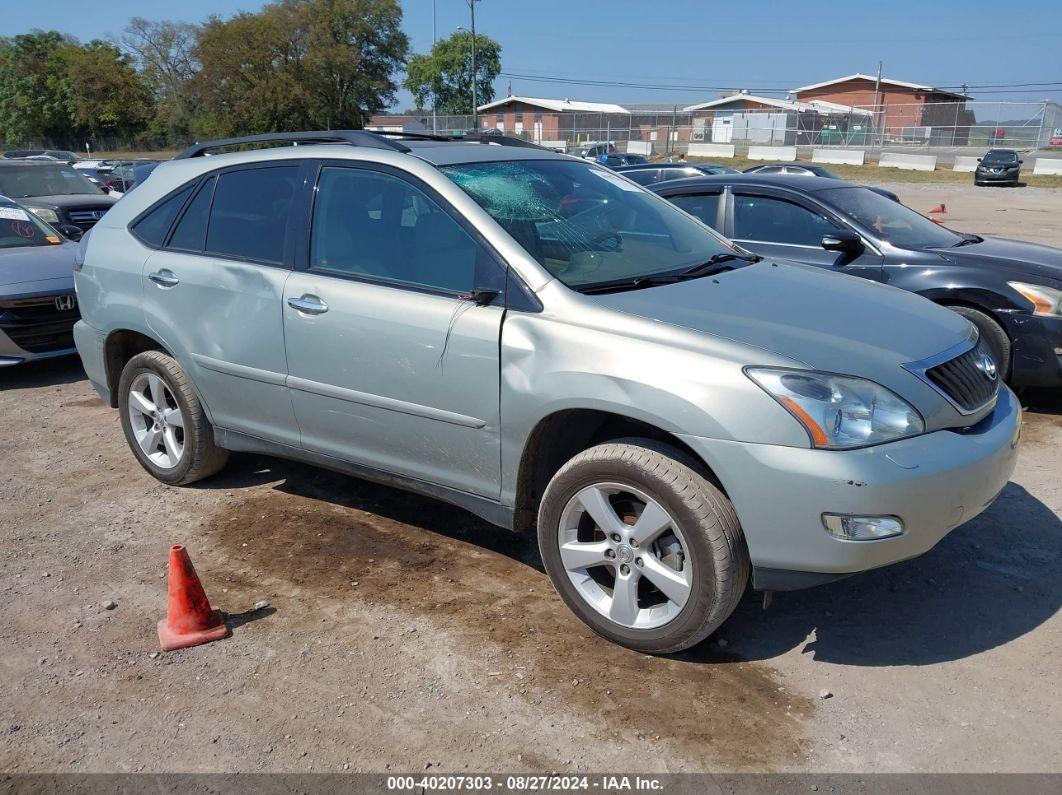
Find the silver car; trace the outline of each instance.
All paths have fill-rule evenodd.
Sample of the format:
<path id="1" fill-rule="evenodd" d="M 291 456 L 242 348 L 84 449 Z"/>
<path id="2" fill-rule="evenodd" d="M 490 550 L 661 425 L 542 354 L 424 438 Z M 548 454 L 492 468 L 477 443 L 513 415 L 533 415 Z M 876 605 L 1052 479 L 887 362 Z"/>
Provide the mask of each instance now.
<path id="1" fill-rule="evenodd" d="M 74 291 L 73 270 L 77 246 L 22 205 L 0 196 L 0 369 L 30 361 L 74 354 L 73 327 L 79 316 Z M 69 234 L 80 236 L 80 229 L 74 228 Z"/>
<path id="2" fill-rule="evenodd" d="M 720 627 L 749 585 L 767 591 L 810 586 L 919 555 L 988 506 L 1008 481 L 1017 453 L 1021 411 L 968 320 L 912 294 L 845 276 L 750 255 L 666 201 L 605 168 L 498 136 L 461 140 L 334 132 L 268 136 L 196 146 L 158 170 L 96 225 L 75 278 L 84 319 L 74 329 L 78 349 L 93 385 L 118 411 L 130 448 L 145 469 L 164 483 L 182 485 L 216 473 L 231 451 L 251 451 L 305 461 L 438 497 L 509 530 L 537 530 L 544 566 L 565 603 L 598 634 L 639 651 L 667 654 L 690 646 Z M 236 142 L 246 150 L 202 157 Z M 301 143 L 246 151 L 251 144 Z"/>

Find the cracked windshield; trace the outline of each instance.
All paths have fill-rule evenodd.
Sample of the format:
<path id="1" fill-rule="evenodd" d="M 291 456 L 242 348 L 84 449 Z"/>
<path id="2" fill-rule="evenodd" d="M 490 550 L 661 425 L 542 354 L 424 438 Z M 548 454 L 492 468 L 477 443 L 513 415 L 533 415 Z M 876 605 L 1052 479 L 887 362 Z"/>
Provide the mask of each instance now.
<path id="1" fill-rule="evenodd" d="M 467 192 L 545 268 L 575 290 L 689 269 L 714 257 L 739 251 L 708 228 L 669 203 L 610 172 L 579 161 L 527 160 L 456 165 L 444 168 L 448 176 Z"/>

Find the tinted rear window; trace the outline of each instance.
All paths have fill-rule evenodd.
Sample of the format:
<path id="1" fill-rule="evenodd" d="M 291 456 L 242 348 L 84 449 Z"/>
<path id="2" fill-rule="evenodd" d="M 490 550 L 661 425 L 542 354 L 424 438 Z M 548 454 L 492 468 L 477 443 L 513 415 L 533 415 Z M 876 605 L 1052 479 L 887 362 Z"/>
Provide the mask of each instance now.
<path id="1" fill-rule="evenodd" d="M 283 262 L 285 235 L 289 210 L 295 190 L 298 166 L 278 167 L 236 171 L 220 175 L 214 195 L 207 236 L 206 252 L 243 259 L 277 263 Z"/>
<path id="2" fill-rule="evenodd" d="M 144 242 L 152 246 L 160 247 L 163 243 L 171 225 L 191 192 L 193 186 L 187 186 L 169 198 L 163 201 L 151 210 L 132 226 L 134 234 Z"/>

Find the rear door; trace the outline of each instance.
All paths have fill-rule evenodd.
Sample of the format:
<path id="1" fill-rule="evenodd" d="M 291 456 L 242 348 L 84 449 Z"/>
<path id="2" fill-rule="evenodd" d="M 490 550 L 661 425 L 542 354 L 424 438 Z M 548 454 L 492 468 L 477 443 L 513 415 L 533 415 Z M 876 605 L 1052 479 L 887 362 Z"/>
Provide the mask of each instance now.
<path id="1" fill-rule="evenodd" d="M 883 256 L 867 242 L 859 253 L 828 251 L 821 246 L 822 238 L 842 230 L 855 231 L 811 201 L 804 201 L 795 194 L 763 188 L 748 188 L 734 187 L 725 228 L 726 236 L 748 249 L 766 257 L 792 260 L 865 278 L 882 281 Z"/>
<path id="2" fill-rule="evenodd" d="M 172 226 L 163 245 L 147 259 L 143 272 L 144 308 L 148 324 L 188 370 L 217 426 L 262 438 L 298 445 L 299 435 L 285 379 L 287 373 L 282 310 L 283 289 L 292 269 L 292 208 L 301 180 L 302 163 L 287 160 L 221 170 L 200 180 Z"/>
<path id="3" fill-rule="evenodd" d="M 499 394 L 500 390 L 500 335 L 504 309 L 501 299 L 490 301 L 490 291 L 503 292 L 505 269 L 471 227 L 425 184 L 403 172 L 383 166 L 324 161 L 317 177 L 309 238 L 285 290 L 284 321 L 291 393 L 305 449 L 494 499 L 500 494 Z M 478 305 L 470 296 L 473 290 L 484 289 L 487 305 Z"/>

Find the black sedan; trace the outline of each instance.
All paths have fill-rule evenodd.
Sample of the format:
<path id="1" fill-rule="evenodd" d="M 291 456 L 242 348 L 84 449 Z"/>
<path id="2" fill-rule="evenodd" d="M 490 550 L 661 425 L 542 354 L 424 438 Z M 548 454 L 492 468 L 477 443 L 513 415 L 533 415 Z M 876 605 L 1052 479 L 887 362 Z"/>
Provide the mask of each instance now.
<path id="1" fill-rule="evenodd" d="M 796 261 L 913 291 L 970 319 L 991 348 L 1003 374 L 1013 386 L 1062 386 L 1062 250 L 1042 245 L 956 232 L 937 224 L 914 211 L 867 188 L 824 178 L 746 174 L 678 180 L 652 185 L 652 189 L 745 248 L 765 256 Z"/>
<path id="2" fill-rule="evenodd" d="M 829 179 L 842 180 L 839 176 L 822 166 L 814 164 L 792 162 L 788 163 L 763 164 L 744 169 L 744 174 L 775 175 L 816 176 Z M 865 186 L 869 189 L 898 203 L 900 198 L 894 193 L 886 189 L 875 186 Z"/>
<path id="3" fill-rule="evenodd" d="M 651 185 L 662 181 L 709 175 L 734 174 L 739 173 L 737 170 L 724 165 L 706 162 L 657 162 L 616 167 L 613 170 L 642 185 Z"/>

